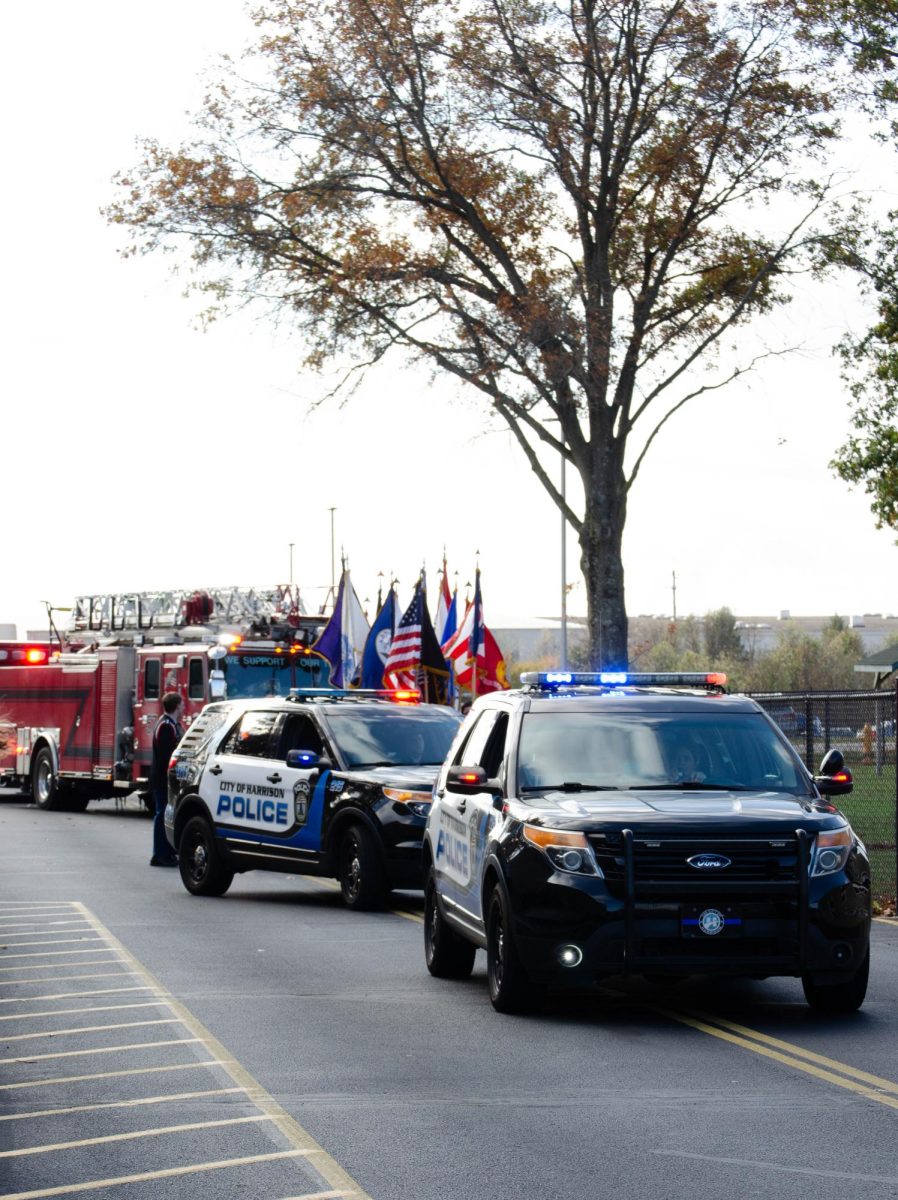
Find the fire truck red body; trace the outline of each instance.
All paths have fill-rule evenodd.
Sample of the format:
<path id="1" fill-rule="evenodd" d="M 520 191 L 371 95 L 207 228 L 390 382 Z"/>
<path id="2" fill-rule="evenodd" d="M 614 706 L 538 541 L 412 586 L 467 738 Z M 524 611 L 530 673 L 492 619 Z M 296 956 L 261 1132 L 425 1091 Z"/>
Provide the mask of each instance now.
<path id="1" fill-rule="evenodd" d="M 185 593 L 178 592 L 78 598 L 69 627 L 58 643 L 0 643 L 0 648 L 31 647 L 44 654 L 0 656 L 0 784 L 30 788 L 39 807 L 83 810 L 89 801 L 145 789 L 152 756 L 152 737 L 165 692 L 179 692 L 183 702 L 183 719 L 188 725 L 207 702 L 216 698 L 286 694 L 292 686 L 327 686 L 328 664 L 308 648 L 325 618 L 303 614 L 297 594 L 287 586 L 266 592 L 235 588 Z"/>

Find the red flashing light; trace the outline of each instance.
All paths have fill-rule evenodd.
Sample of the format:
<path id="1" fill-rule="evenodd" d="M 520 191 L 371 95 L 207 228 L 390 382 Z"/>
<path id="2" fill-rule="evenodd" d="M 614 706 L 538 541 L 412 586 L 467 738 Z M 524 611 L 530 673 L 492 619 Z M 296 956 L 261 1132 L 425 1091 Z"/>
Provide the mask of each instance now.
<path id="1" fill-rule="evenodd" d="M 468 784 L 476 784 L 480 782 L 480 775 L 476 772 L 470 772 L 468 773 L 463 773 L 458 776 L 460 782 Z"/>
<path id="2" fill-rule="evenodd" d="M 416 689 L 397 689 L 392 691 L 387 692 L 388 697 L 393 699 L 396 703 L 405 703 L 414 704 L 419 702 L 421 697 L 420 691 Z"/>
<path id="3" fill-rule="evenodd" d="M 706 674 L 706 683 L 710 686 L 715 686 L 724 687 L 727 682 L 727 677 L 726 673 L 720 672 L 714 672 Z"/>
<path id="4" fill-rule="evenodd" d="M 25 655 L 27 664 L 34 664 L 45 663 L 47 660 L 47 651 L 37 648 L 27 648 Z"/>
<path id="5" fill-rule="evenodd" d="M 849 783 L 853 782 L 853 777 L 849 771 L 841 771 L 832 777 L 834 782 L 843 783 Z"/>

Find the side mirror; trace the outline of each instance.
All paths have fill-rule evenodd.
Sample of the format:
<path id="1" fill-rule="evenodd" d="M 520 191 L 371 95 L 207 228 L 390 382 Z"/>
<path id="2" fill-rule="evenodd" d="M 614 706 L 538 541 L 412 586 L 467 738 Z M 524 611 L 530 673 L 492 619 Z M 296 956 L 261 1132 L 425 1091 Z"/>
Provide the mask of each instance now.
<path id="1" fill-rule="evenodd" d="M 851 772 L 845 767 L 843 753 L 837 749 L 832 749 L 825 756 L 820 766 L 820 773 L 814 777 L 814 782 L 821 795 L 845 795 L 851 793 L 853 789 L 853 782 Z"/>
<path id="2" fill-rule="evenodd" d="M 220 670 L 214 669 L 210 671 L 208 684 L 209 690 L 210 701 L 223 700 L 227 698 L 227 686 L 224 672 Z"/>
<path id="3" fill-rule="evenodd" d="M 286 761 L 286 765 L 291 768 L 296 769 L 319 767 L 321 766 L 321 760 L 319 755 L 315 752 L 307 750 L 297 749 L 293 749 L 287 752 Z"/>
<path id="4" fill-rule="evenodd" d="M 458 765 L 450 767 L 447 777 L 446 788 L 448 792 L 467 796 L 485 792 L 490 792 L 496 795 L 501 795 L 502 790 L 501 785 L 497 779 L 490 779 L 481 766 Z"/>

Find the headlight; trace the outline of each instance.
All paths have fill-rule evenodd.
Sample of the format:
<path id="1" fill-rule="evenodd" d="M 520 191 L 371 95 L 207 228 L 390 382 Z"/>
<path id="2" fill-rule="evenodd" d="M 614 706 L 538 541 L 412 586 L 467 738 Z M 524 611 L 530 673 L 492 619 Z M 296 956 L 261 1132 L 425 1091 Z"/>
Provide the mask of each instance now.
<path id="1" fill-rule="evenodd" d="M 383 792 L 385 797 L 395 803 L 403 804 L 418 816 L 425 817 L 429 814 L 432 800 L 432 793 L 427 791 L 414 791 L 384 787 Z"/>
<path id="2" fill-rule="evenodd" d="M 849 826 L 839 830 L 817 834 L 812 863 L 811 876 L 819 876 L 838 872 L 844 868 L 854 842 L 853 834 Z"/>
<path id="3" fill-rule="evenodd" d="M 544 853 L 554 868 L 570 873 L 601 876 L 602 873 L 595 860 L 591 847 L 583 833 L 550 829 L 530 824 L 523 824 L 522 831 L 524 839 Z"/>

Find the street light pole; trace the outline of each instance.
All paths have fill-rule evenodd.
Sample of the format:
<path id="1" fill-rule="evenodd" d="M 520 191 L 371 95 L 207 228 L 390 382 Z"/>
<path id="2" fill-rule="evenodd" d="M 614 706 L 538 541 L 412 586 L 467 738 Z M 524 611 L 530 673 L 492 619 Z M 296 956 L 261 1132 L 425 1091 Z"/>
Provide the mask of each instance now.
<path id="1" fill-rule="evenodd" d="M 331 589 L 332 597 L 335 597 L 335 548 L 334 525 L 334 515 L 336 508 L 335 506 L 329 508 L 331 523 Z"/>
<path id="2" fill-rule="evenodd" d="M 294 543 L 289 543 L 289 583 L 292 589 L 293 581 L 293 555 Z"/>

